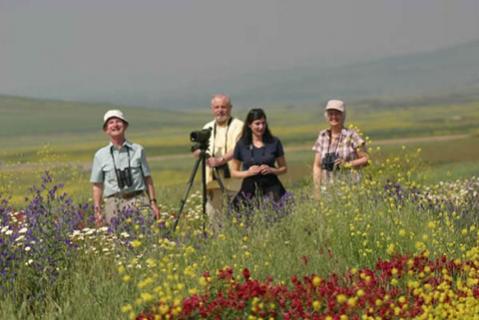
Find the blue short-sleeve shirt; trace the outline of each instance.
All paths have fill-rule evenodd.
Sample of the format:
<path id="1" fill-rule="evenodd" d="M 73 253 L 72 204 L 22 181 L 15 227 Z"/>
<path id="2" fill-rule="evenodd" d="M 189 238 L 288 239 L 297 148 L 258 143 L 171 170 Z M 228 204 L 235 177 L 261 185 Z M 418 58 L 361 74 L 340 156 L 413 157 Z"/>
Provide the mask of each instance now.
<path id="1" fill-rule="evenodd" d="M 90 180 L 91 183 L 103 183 L 103 196 L 107 197 L 120 192 L 127 193 L 146 189 L 143 176 L 147 177 L 152 175 L 147 163 L 143 146 L 126 141 L 120 149 L 116 149 L 112 143 L 98 150 L 94 157 Z M 115 172 L 115 167 L 120 170 L 124 170 L 129 167 L 131 168 L 132 180 L 132 186 L 120 189 L 118 185 L 117 176 Z"/>
<path id="2" fill-rule="evenodd" d="M 245 140 L 239 140 L 235 147 L 233 157 L 235 159 L 242 162 L 243 170 L 247 170 L 253 165 L 260 165 L 265 164 L 274 168 L 276 159 L 284 155 L 284 150 L 281 142 L 278 138 L 274 137 L 270 142 L 266 142 L 262 147 L 258 148 L 251 144 L 246 144 Z"/>

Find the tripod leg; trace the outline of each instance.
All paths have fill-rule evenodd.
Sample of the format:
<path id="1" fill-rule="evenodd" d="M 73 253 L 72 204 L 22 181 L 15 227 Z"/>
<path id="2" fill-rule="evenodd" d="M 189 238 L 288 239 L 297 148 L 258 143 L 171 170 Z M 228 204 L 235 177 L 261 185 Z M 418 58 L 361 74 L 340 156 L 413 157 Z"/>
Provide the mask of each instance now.
<path id="1" fill-rule="evenodd" d="M 185 204 L 194 182 L 195 176 L 201 162 L 205 163 L 204 162 L 201 156 L 195 162 L 192 172 L 189 179 L 187 183 L 187 186 L 184 194 L 183 197 L 180 202 L 180 207 L 176 218 L 173 227 L 173 232 L 175 232 L 177 226 L 181 216 L 184 209 Z"/>

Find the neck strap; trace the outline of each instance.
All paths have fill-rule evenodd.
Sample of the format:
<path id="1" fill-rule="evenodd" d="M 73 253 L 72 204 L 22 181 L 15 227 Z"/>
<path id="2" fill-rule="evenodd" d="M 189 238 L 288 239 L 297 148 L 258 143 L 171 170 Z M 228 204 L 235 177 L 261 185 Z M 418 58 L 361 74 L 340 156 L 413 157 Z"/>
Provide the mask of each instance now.
<path id="1" fill-rule="evenodd" d="M 120 179 L 116 164 L 113 151 L 114 146 L 111 146 L 110 151 L 110 152 L 112 159 L 113 164 L 115 173 L 118 182 Z M 131 173 L 131 165 L 130 152 L 130 148 L 126 145 L 123 146 L 126 148 L 128 157 L 128 168 L 130 171 Z"/>
<path id="2" fill-rule="evenodd" d="M 342 129 L 341 131 L 338 142 L 336 145 L 334 152 L 334 154 L 337 154 L 337 151 L 341 142 L 342 142 L 343 135 L 342 134 Z M 332 131 L 330 130 L 328 131 L 329 139 L 327 153 L 329 153 L 330 147 L 332 143 Z"/>

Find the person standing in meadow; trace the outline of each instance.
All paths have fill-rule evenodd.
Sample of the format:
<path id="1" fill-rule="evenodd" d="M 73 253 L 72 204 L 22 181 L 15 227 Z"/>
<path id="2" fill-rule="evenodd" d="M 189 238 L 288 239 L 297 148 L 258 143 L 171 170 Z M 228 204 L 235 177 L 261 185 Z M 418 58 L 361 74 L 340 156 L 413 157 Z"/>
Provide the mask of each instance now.
<path id="1" fill-rule="evenodd" d="M 129 124 L 121 110 L 110 110 L 105 113 L 103 120 L 103 130 L 109 137 L 110 143 L 96 152 L 93 162 L 90 181 L 93 186 L 93 200 L 96 225 L 110 224 L 120 213 L 128 208 L 140 209 L 145 208 L 150 208 L 155 217 L 159 219 L 159 209 L 157 203 L 153 181 L 144 151 L 142 146 L 126 140 L 125 133 Z M 104 210 L 102 210 L 102 199 L 104 199 Z"/>
<path id="2" fill-rule="evenodd" d="M 358 176 L 356 170 L 368 164 L 368 156 L 365 141 L 358 133 L 353 130 L 345 128 L 346 110 L 344 101 L 338 100 L 329 100 L 326 105 L 324 115 L 329 124 L 329 128 L 321 131 L 312 149 L 315 153 L 313 165 L 313 177 L 315 189 L 315 196 L 318 197 L 321 191 L 327 184 L 332 182 L 337 177 L 342 177 L 354 179 Z"/>
<path id="3" fill-rule="evenodd" d="M 206 210 L 210 224 L 214 230 L 218 230 L 223 223 L 225 212 L 225 203 L 236 194 L 239 189 L 240 183 L 235 179 L 231 179 L 231 165 L 230 161 L 233 157 L 233 151 L 241 133 L 243 122 L 231 116 L 232 108 L 231 98 L 222 94 L 217 94 L 212 97 L 211 104 L 211 109 L 214 119 L 206 124 L 202 129 L 212 129 L 207 152 L 209 156 L 207 160 L 206 177 L 207 197 Z M 197 150 L 194 153 L 198 158 L 200 150 Z"/>
<path id="4" fill-rule="evenodd" d="M 261 108 L 250 109 L 247 115 L 240 139 L 235 148 L 232 163 L 232 177 L 243 179 L 240 191 L 239 191 L 232 204 L 235 209 L 240 210 L 242 206 L 249 206 L 258 204 L 256 196 L 269 199 L 277 203 L 285 195 L 286 191 L 278 177 L 278 176 L 287 173 L 287 166 L 283 148 L 281 141 L 276 137 L 272 135 L 269 129 L 265 112 Z"/>

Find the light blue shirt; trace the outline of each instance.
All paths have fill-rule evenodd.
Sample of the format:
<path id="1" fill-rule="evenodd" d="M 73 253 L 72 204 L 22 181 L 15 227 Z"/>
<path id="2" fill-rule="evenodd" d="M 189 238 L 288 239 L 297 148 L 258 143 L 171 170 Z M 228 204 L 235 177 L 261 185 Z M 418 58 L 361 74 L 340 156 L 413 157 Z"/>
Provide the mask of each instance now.
<path id="1" fill-rule="evenodd" d="M 93 162 L 90 180 L 91 183 L 103 183 L 103 196 L 106 197 L 119 193 L 127 193 L 146 189 L 144 178 L 152 175 L 147 163 L 143 146 L 126 141 L 120 149 L 115 148 L 112 143 L 98 150 L 95 154 Z M 131 187 L 126 186 L 122 189 L 119 188 L 117 178 L 115 171 L 115 164 L 117 169 L 123 170 L 131 168 L 132 180 L 133 183 Z"/>

